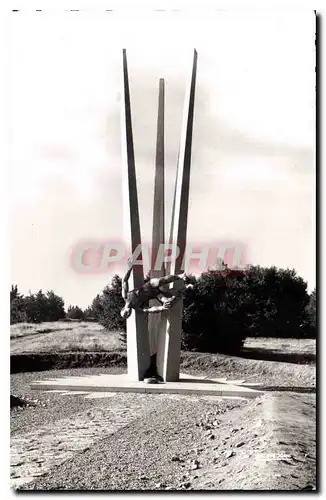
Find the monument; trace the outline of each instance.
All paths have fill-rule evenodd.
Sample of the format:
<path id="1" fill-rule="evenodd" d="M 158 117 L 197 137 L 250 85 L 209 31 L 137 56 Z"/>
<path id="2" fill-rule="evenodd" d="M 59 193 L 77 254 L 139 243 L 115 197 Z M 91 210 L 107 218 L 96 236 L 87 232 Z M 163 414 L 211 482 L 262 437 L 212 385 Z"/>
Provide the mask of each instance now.
<path id="1" fill-rule="evenodd" d="M 141 380 L 152 363 L 156 364 L 158 374 L 166 381 L 179 381 L 181 334 L 182 298 L 169 311 L 148 315 L 148 322 L 143 311 L 135 310 L 127 321 L 127 349 L 128 379 L 136 381 Z M 173 200 L 171 226 L 168 243 L 179 249 L 179 255 L 160 269 L 152 269 L 150 273 L 151 277 L 159 277 L 165 274 L 179 274 L 183 272 L 183 263 L 186 244 L 192 141 L 197 61 L 197 53 L 194 49 L 191 75 L 186 92 Z M 123 83 L 121 116 L 122 134 L 123 199 L 124 238 L 130 253 L 133 254 L 142 242 L 141 237 L 133 140 L 130 92 L 126 49 L 123 49 Z M 164 80 L 160 79 L 159 88 L 156 153 L 155 164 L 155 179 L 153 209 L 152 252 L 152 264 L 154 263 L 159 246 L 166 243 L 164 228 L 165 218 L 164 195 L 165 191 L 164 180 Z M 142 265 L 138 264 L 133 269 L 131 275 L 131 288 L 140 288 L 144 282 L 144 275 Z M 176 291 L 181 285 L 176 281 L 173 286 Z"/>
<path id="2" fill-rule="evenodd" d="M 37 390 L 54 390 L 65 393 L 83 392 L 89 395 L 99 391 L 106 397 L 109 393 L 124 392 L 155 394 L 211 395 L 221 397 L 257 397 L 263 393 L 256 388 L 252 388 L 253 384 L 244 384 L 244 380 L 232 381 L 216 378 L 208 379 L 204 376 L 196 376 L 180 373 L 181 322 L 183 303 L 180 297 L 168 311 L 161 307 L 162 312 L 145 314 L 141 308 L 126 312 L 127 322 L 127 374 L 99 374 L 90 376 L 64 377 L 48 380 L 44 379 L 31 384 L 31 388 Z M 157 279 L 167 275 L 180 275 L 184 270 L 184 255 L 186 244 L 190 174 L 197 60 L 197 53 L 194 49 L 190 78 L 186 92 L 174 191 L 170 232 L 167 244 L 179 248 L 179 254 L 159 269 L 153 266 L 159 246 L 166 243 L 164 228 L 165 216 L 164 195 L 165 191 L 164 158 L 164 79 L 159 79 L 159 86 L 156 152 L 155 161 L 155 181 L 153 197 L 152 266 L 149 277 Z M 133 140 L 129 83 L 126 50 L 122 50 L 122 76 L 123 84 L 121 114 L 122 138 L 123 195 L 124 237 L 131 255 L 142 243 L 141 237 Z M 138 264 L 129 268 L 127 274 L 132 294 L 144 286 L 144 271 L 142 265 Z M 153 366 L 164 383 L 156 384 L 144 384 L 144 379 Z M 175 297 L 179 295 L 183 281 L 172 276 L 173 280 L 165 287 L 173 287 L 174 291 L 165 290 Z"/>

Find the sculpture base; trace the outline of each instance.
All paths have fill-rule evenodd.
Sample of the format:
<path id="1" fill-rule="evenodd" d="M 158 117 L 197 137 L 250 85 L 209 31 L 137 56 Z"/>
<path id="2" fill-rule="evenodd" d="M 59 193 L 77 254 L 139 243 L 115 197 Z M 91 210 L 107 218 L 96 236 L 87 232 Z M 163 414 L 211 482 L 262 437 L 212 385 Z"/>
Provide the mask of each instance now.
<path id="1" fill-rule="evenodd" d="M 117 375 L 100 374 L 93 376 L 65 377 L 49 380 L 43 380 L 31 384 L 31 388 L 37 390 L 60 390 L 64 392 L 68 391 L 89 393 L 98 392 L 117 392 L 136 393 L 169 394 L 207 396 L 232 397 L 238 397 L 251 398 L 261 396 L 263 392 L 239 385 L 232 385 L 232 381 L 228 383 L 219 382 L 213 379 L 206 379 L 189 375 L 181 374 L 179 382 L 169 382 L 154 384 L 147 384 L 141 381 L 134 382 L 129 380 L 127 374 Z"/>

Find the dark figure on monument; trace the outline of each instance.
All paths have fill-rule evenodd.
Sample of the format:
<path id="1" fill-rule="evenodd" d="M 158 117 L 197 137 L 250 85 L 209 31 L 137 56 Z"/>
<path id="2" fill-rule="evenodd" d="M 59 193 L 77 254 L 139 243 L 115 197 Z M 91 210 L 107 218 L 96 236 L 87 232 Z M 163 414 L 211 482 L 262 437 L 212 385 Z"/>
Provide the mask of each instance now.
<path id="1" fill-rule="evenodd" d="M 175 304 L 184 294 L 187 289 L 193 288 L 192 284 L 185 285 L 185 274 L 175 275 L 170 275 L 158 278 L 153 278 L 143 284 L 140 288 L 129 291 L 128 281 L 133 267 L 133 263 L 130 259 L 128 262 L 128 270 L 123 279 L 122 286 L 122 295 L 125 301 L 125 305 L 121 311 L 121 316 L 126 319 L 132 314 L 132 309 L 141 311 L 147 313 L 156 313 L 163 312 L 172 308 Z M 151 357 L 150 365 L 144 376 L 144 382 L 151 383 L 163 382 L 162 378 L 157 372 L 156 359 L 157 355 L 155 352 Z M 167 284 L 182 280 L 183 286 L 173 293 L 165 289 Z M 155 299 L 162 305 L 154 306 L 149 307 L 149 301 Z"/>
<path id="2" fill-rule="evenodd" d="M 132 313 L 132 309 L 140 310 L 146 313 L 159 313 L 170 309 L 182 296 L 186 289 L 194 288 L 192 284 L 185 285 L 184 278 L 185 280 L 185 273 L 178 275 L 169 275 L 158 278 L 152 278 L 138 289 L 136 289 L 129 291 L 128 281 L 132 270 L 133 265 L 132 261 L 128 261 L 128 266 L 129 268 L 123 279 L 122 286 L 122 295 L 125 301 L 125 305 L 121 311 L 121 315 L 124 319 L 128 319 Z M 184 286 L 175 293 L 174 294 L 167 290 L 161 289 L 166 285 L 177 281 L 180 280 L 183 282 Z M 155 299 L 161 303 L 161 305 L 149 307 L 149 301 Z"/>

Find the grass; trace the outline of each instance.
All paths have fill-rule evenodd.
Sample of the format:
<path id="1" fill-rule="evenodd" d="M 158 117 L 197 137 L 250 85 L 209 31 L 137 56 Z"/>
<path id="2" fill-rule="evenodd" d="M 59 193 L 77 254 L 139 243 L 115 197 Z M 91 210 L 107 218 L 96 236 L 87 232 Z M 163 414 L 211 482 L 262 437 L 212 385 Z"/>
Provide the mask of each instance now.
<path id="1" fill-rule="evenodd" d="M 246 340 L 240 356 L 245 358 L 269 361 L 275 361 L 299 364 L 316 363 L 316 343 L 315 339 L 297 339 L 256 338 L 250 338 Z"/>
<path id="2" fill-rule="evenodd" d="M 37 325 L 24 323 L 11 325 L 11 354 L 34 353 L 49 353 L 85 351 L 107 351 L 120 349 L 124 346 L 122 346 L 117 332 L 110 332 L 106 330 L 100 325 L 96 323 L 78 322 L 59 322 L 43 323 Z"/>
<path id="3" fill-rule="evenodd" d="M 58 368 L 97 366 L 110 366 L 121 365 L 123 357 L 125 365 L 126 351 L 125 346 L 119 341 L 119 332 L 109 332 L 97 323 L 77 322 L 54 322 L 36 325 L 23 323 L 11 326 L 11 350 L 14 372 L 24 363 L 31 366 L 25 371 L 32 371 L 40 369 L 51 369 L 52 365 Z M 266 383 L 270 385 L 301 387 L 314 387 L 316 379 L 315 359 L 316 343 L 314 339 L 293 339 L 251 338 L 246 340 L 243 352 L 236 356 L 217 354 L 186 352 L 182 353 L 181 370 L 190 373 L 197 374 L 201 373 L 216 377 L 225 377 L 229 379 L 246 379 L 246 381 Z M 22 360 L 19 355 L 25 355 L 29 359 Z"/>
<path id="4" fill-rule="evenodd" d="M 59 321 L 37 324 L 21 323 L 15 324 L 10 326 L 11 350 L 11 354 L 52 352 L 101 351 L 124 349 L 124 345 L 119 341 L 119 332 L 110 332 L 106 330 L 99 324 L 92 322 L 69 322 Z M 316 341 L 312 339 L 262 338 L 247 338 L 244 344 L 244 351 L 250 354 L 256 351 L 262 354 L 262 358 L 264 358 L 264 353 L 287 355 L 309 355 L 314 356 L 316 352 Z"/>
<path id="5" fill-rule="evenodd" d="M 295 354 L 309 354 L 314 355 L 316 352 L 316 343 L 315 339 L 311 339 L 271 338 L 264 338 L 247 338 L 244 345 L 245 349 L 255 349 L 278 353 Z"/>

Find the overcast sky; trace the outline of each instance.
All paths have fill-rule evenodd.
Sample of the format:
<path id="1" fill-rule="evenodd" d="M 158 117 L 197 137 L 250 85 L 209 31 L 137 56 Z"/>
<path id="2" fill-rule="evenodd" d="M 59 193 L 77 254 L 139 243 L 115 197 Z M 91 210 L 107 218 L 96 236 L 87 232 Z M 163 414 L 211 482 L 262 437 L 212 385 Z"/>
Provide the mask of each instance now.
<path id="1" fill-rule="evenodd" d="M 23 293 L 40 289 L 53 289 L 69 303 L 86 307 L 109 280 L 110 275 L 80 276 L 69 267 L 69 257 L 72 246 L 81 239 L 122 239 L 122 206 L 120 136 L 120 90 L 121 48 L 127 48 L 131 92 L 134 140 L 143 238 L 149 240 L 151 227 L 158 87 L 158 79 L 164 76 L 166 85 L 166 196 L 168 219 L 170 213 L 186 82 L 190 72 L 190 60 L 194 47 L 198 52 L 198 62 L 188 229 L 188 241 L 195 242 L 230 240 L 245 243 L 248 249 L 247 260 L 253 264 L 294 268 L 308 281 L 309 289 L 315 287 L 315 94 L 315 19 L 313 13 L 264 12 L 260 13 L 218 12 L 214 15 L 187 17 L 181 13 L 168 14 L 160 11 L 146 17 L 130 19 L 110 13 L 54 12 L 12 13 L 11 35 L 11 283 L 17 283 Z"/>

